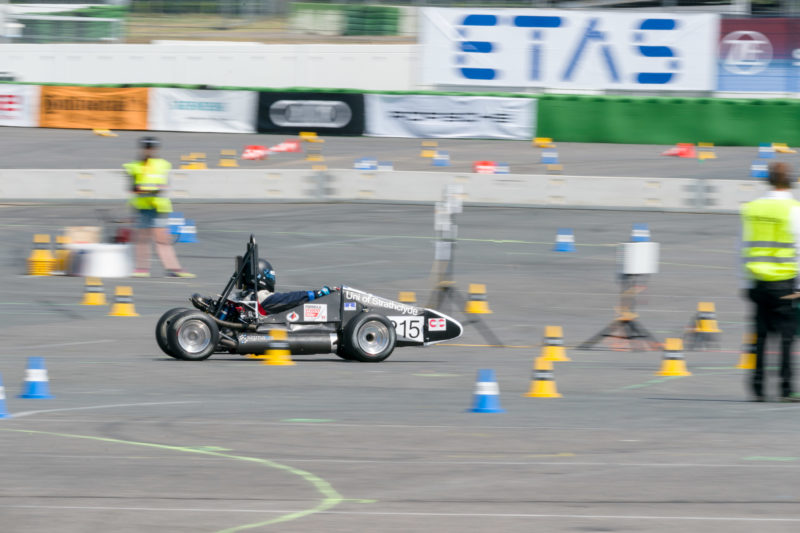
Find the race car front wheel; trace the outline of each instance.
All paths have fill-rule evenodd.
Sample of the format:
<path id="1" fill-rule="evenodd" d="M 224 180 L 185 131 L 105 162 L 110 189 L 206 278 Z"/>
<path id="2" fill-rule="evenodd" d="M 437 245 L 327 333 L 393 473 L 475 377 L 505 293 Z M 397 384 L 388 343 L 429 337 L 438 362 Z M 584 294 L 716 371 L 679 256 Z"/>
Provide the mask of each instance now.
<path id="1" fill-rule="evenodd" d="M 169 325 L 167 335 L 169 345 L 177 358 L 193 361 L 204 360 L 214 353 L 220 338 L 217 325 L 211 317 L 204 313 L 195 310 L 191 310 L 178 315 Z"/>
<path id="2" fill-rule="evenodd" d="M 380 362 L 389 357 L 395 347 L 396 339 L 396 333 L 392 324 L 386 317 L 376 314 L 367 314 L 355 318 L 347 325 L 344 337 L 344 352 L 355 360 L 363 362 Z"/>
<path id="3" fill-rule="evenodd" d="M 173 358 L 180 359 L 170 346 L 167 336 L 169 327 L 172 321 L 180 314 L 190 310 L 190 309 L 183 307 L 171 309 L 164 313 L 157 322 L 155 330 L 155 338 L 160 349 L 166 354 Z"/>

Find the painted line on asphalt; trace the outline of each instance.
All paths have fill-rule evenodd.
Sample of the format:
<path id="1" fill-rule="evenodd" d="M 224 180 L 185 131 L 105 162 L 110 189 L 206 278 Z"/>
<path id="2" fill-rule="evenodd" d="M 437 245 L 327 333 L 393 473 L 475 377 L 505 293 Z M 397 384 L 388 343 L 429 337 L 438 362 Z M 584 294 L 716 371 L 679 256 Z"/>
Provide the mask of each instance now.
<path id="1" fill-rule="evenodd" d="M 202 403 L 199 401 L 173 401 L 171 402 L 156 402 L 140 403 L 118 404 L 108 404 L 104 405 L 54 409 L 27 411 L 11 414 L 11 418 L 19 418 L 31 416 L 39 414 L 58 412 L 87 410 L 104 409 L 127 407 L 152 406 L 157 405 L 168 405 L 183 404 Z"/>
<path id="2" fill-rule="evenodd" d="M 792 523 L 800 522 L 800 517 L 753 517 L 735 516 L 731 517 L 719 516 L 657 515 L 609 515 L 565 513 L 481 513 L 376 511 L 345 511 L 323 510 L 314 514 L 357 516 L 418 517 L 445 517 L 460 518 L 464 517 L 485 518 L 509 518 L 550 519 L 555 518 L 573 520 L 581 520 L 590 519 L 594 520 L 683 521 Z M 277 514 L 295 515 L 305 512 L 297 510 L 228 509 L 208 508 L 170 508 L 148 507 L 94 506 L 2 505 L 0 508 L 9 509 L 44 509 L 77 510 L 160 512 L 248 513 Z M 342 499 L 342 502 L 353 501 L 360 503 L 373 503 L 375 500 L 352 500 Z M 626 502 L 619 502 L 621 506 Z"/>
<path id="3" fill-rule="evenodd" d="M 346 500 L 333 487 L 330 483 L 312 473 L 266 459 L 228 454 L 203 448 L 195 448 L 125 440 L 103 437 L 32 430 L 0 428 L 0 431 L 71 438 L 98 442 L 124 444 L 128 445 L 219 457 L 235 460 L 256 463 L 271 468 L 284 471 L 301 478 L 313 486 L 324 497 L 314 508 L 284 512 L 281 516 L 261 522 L 237 526 L 218 531 L 217 533 L 232 533 L 291 521 L 331 509 Z"/>
<path id="4" fill-rule="evenodd" d="M 6 346 L 0 347 L 0 349 L 22 349 L 45 348 L 65 347 L 69 346 L 88 345 L 116 342 L 114 339 L 102 339 L 100 340 L 71 342 L 63 343 L 56 343 L 32 345 Z"/>

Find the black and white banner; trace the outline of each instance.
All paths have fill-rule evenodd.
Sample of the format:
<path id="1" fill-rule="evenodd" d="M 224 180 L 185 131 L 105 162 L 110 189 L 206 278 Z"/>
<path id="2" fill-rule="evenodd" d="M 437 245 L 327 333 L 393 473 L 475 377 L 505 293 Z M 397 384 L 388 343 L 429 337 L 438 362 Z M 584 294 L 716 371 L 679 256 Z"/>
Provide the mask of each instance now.
<path id="1" fill-rule="evenodd" d="M 534 135 L 537 101 L 532 98 L 512 98 L 467 96 L 366 94 L 366 134 L 372 136 L 426 138 L 476 138 L 499 139 L 531 139 Z"/>
<path id="2" fill-rule="evenodd" d="M 205 90 L 196 90 L 172 88 L 151 88 L 149 92 L 148 129 L 152 130 L 233 133 L 252 133 L 256 131 L 256 126 L 258 95 L 257 91 Z"/>

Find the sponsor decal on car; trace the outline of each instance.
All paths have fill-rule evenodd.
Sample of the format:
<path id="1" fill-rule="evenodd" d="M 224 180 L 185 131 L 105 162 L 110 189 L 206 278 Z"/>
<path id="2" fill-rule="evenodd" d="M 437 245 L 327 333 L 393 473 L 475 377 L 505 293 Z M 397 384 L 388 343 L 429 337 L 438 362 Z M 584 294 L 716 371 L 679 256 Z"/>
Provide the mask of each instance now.
<path id="1" fill-rule="evenodd" d="M 428 321 L 428 331 L 442 331 L 446 330 L 446 318 L 430 318 Z"/>
<path id="2" fill-rule="evenodd" d="M 303 308 L 304 314 L 304 321 L 309 322 L 327 322 L 327 304 L 304 304 Z"/>
<path id="3" fill-rule="evenodd" d="M 355 302 L 344 302 L 344 311 L 354 311 L 358 308 Z"/>
<path id="4" fill-rule="evenodd" d="M 413 306 L 385 299 L 371 294 L 358 291 L 351 289 L 345 289 L 344 294 L 345 298 L 349 300 L 354 300 L 366 306 L 379 307 L 399 312 L 410 315 L 416 315 L 420 314 L 421 310 Z"/>
<path id="5" fill-rule="evenodd" d="M 294 311 L 290 313 L 286 316 L 286 317 L 288 321 L 293 322 L 297 321 L 299 319 L 299 315 L 295 312 Z"/>
<path id="6" fill-rule="evenodd" d="M 243 333 L 238 336 L 239 344 L 246 344 L 249 342 L 265 342 L 270 341 L 271 337 L 267 335 L 256 335 Z"/>

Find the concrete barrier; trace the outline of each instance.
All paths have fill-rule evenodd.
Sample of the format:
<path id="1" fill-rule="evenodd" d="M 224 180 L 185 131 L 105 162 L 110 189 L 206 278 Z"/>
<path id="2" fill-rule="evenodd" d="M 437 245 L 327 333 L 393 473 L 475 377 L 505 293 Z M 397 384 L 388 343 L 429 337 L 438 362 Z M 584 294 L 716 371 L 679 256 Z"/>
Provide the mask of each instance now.
<path id="1" fill-rule="evenodd" d="M 657 179 L 653 178 L 537 175 L 492 175 L 465 173 L 387 171 L 331 170 L 324 171 L 263 169 L 253 170 L 208 169 L 204 170 L 177 170 L 172 173 L 170 196 L 176 201 L 267 202 L 273 201 L 330 202 L 433 203 L 439 200 L 443 187 L 456 182 L 463 187 L 463 201 L 467 204 L 610 209 L 635 209 L 698 212 L 737 212 L 741 203 L 762 195 L 766 188 L 762 180 L 702 180 L 678 178 Z M 128 179 L 120 170 L 0 170 L 0 201 L 33 201 L 124 200 L 129 197 Z"/>

